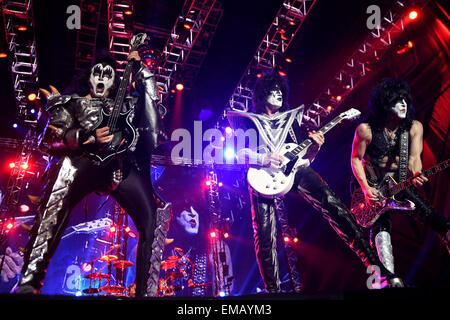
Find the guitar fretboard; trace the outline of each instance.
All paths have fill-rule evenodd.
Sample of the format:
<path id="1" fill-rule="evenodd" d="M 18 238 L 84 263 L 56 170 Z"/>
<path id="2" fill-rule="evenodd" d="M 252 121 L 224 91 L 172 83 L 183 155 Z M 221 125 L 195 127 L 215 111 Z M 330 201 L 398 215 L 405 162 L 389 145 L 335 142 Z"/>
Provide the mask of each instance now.
<path id="1" fill-rule="evenodd" d="M 447 160 L 436 165 L 427 170 L 423 171 L 423 175 L 426 177 L 432 176 L 432 175 L 436 174 L 441 171 L 444 170 L 450 166 L 450 159 L 447 159 Z M 389 190 L 391 195 L 394 195 L 413 185 L 412 181 L 413 181 L 414 177 L 412 177 L 408 179 L 391 187 Z"/>
<path id="2" fill-rule="evenodd" d="M 305 139 L 301 144 L 293 150 L 289 152 L 287 152 L 284 156 L 289 157 L 287 158 L 292 159 L 305 149 L 312 145 L 312 143 L 313 143 L 311 139 Z M 339 115 L 324 126 L 316 132 L 318 132 L 324 134 L 325 134 L 342 121 L 343 119 L 341 115 Z"/>

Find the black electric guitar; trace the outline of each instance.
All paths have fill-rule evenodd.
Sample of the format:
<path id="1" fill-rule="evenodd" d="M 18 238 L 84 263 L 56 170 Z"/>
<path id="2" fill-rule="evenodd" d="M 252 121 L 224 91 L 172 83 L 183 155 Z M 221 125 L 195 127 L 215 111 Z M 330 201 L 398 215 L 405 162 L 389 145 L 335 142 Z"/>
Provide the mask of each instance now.
<path id="1" fill-rule="evenodd" d="M 106 146 L 101 148 L 93 148 L 87 153 L 95 159 L 103 163 L 117 156 L 134 147 L 137 141 L 137 131 L 131 123 L 134 115 L 134 107 L 124 112 L 121 112 L 129 81 L 132 70 L 133 61 L 128 61 L 116 95 L 113 108 L 109 114 L 102 110 L 99 123 L 96 128 L 109 127 L 110 134 L 114 134 L 113 140 Z M 131 51 L 135 51 L 142 44 L 143 44 L 147 36 L 144 32 L 133 36 L 131 47 Z"/>
<path id="2" fill-rule="evenodd" d="M 415 204 L 409 200 L 401 201 L 395 199 L 395 195 L 412 185 L 412 181 L 415 177 L 412 177 L 400 183 L 396 183 L 392 177 L 387 176 L 378 183 L 370 185 L 377 189 L 380 195 L 380 203 L 372 206 L 366 203 L 364 194 L 362 190 L 359 186 L 352 193 L 351 206 L 351 210 L 360 226 L 367 228 L 371 227 L 378 219 L 381 215 L 390 210 L 415 210 Z M 427 177 L 431 176 L 449 167 L 450 165 L 450 159 L 442 162 L 423 172 L 423 176 Z"/>

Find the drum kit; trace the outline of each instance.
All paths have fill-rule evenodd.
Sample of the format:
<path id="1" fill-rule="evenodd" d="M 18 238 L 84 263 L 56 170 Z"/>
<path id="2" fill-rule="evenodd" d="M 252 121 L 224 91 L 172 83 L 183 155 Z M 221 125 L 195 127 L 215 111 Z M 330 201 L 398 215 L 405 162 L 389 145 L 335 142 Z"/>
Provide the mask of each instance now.
<path id="1" fill-rule="evenodd" d="M 182 291 L 187 288 L 191 289 L 199 287 L 203 287 L 211 285 L 211 283 L 195 284 L 186 271 L 186 261 L 192 266 L 192 274 L 194 274 L 195 266 L 183 252 L 183 250 L 179 248 L 174 248 L 181 256 L 174 255 L 166 258 L 161 264 L 161 270 L 162 272 L 159 281 L 158 296 L 168 296 L 183 295 Z M 187 287 L 185 284 L 187 278 Z M 186 295 L 189 295 L 189 289 Z"/>
<path id="2" fill-rule="evenodd" d="M 109 254 L 105 254 L 90 262 L 91 266 L 96 261 L 106 262 L 108 267 L 108 273 L 102 273 L 103 267 L 99 272 L 95 272 L 93 267 L 91 272 L 85 275 L 84 278 L 89 280 L 89 287 L 81 291 L 85 294 L 90 295 L 98 294 L 104 296 L 112 295 L 117 296 L 130 296 L 130 290 L 123 285 L 123 277 L 118 276 L 114 282 L 112 270 L 113 267 L 117 270 L 116 275 L 123 275 L 125 269 L 132 267 L 135 263 L 125 260 L 119 260 L 117 255 Z M 113 248 L 108 253 L 118 246 L 118 245 L 110 247 Z M 101 285 L 103 281 L 105 281 L 105 285 Z"/>

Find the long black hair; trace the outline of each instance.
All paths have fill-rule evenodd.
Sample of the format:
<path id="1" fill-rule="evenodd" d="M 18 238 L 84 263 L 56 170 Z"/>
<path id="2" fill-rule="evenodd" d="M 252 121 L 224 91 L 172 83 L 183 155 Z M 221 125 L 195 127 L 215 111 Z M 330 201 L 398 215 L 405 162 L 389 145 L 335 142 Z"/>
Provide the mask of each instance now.
<path id="1" fill-rule="evenodd" d="M 281 91 L 283 96 L 283 102 L 282 106 L 278 111 L 285 111 L 289 109 L 288 101 L 289 85 L 287 79 L 279 75 L 279 73 L 274 71 L 265 73 L 257 80 L 255 86 L 252 99 L 253 105 L 253 113 L 266 113 L 267 98 L 270 94 L 271 90 L 273 90 L 278 87 Z"/>
<path id="2" fill-rule="evenodd" d="M 110 90 L 108 97 L 110 98 L 114 98 L 116 94 L 120 82 L 120 78 L 117 74 L 116 68 L 117 66 L 117 62 L 109 51 L 105 49 L 100 49 L 102 50 L 97 51 L 94 57 L 92 62 L 91 67 L 85 69 L 76 74 L 64 91 L 64 94 L 70 95 L 72 94 L 76 94 L 80 96 L 85 96 L 90 93 L 90 87 L 89 80 L 92 66 L 101 63 L 109 65 L 114 69 L 115 73 L 115 78 L 113 87 Z"/>
<path id="3" fill-rule="evenodd" d="M 407 104 L 407 111 L 406 118 L 401 120 L 399 125 L 399 129 L 404 130 L 410 130 L 414 116 L 414 108 L 412 102 L 411 91 L 410 87 L 406 81 L 393 79 L 394 78 L 386 78 L 373 88 L 369 102 L 370 111 L 365 121 L 373 128 L 383 128 L 386 121 L 392 113 L 391 109 L 397 101 L 404 99 Z"/>

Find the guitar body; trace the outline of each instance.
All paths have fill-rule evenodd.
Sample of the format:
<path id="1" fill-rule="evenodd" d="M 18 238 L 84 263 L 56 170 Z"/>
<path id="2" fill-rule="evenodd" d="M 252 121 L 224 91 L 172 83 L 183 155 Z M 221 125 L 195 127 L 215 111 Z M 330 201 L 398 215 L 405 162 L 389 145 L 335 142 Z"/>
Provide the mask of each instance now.
<path id="1" fill-rule="evenodd" d="M 357 188 L 353 191 L 352 196 L 350 210 L 355 217 L 358 224 L 363 227 L 370 228 L 385 212 L 393 210 L 410 211 L 415 209 L 415 204 L 409 200 L 403 201 L 395 199 L 395 196 L 389 196 L 386 191 L 394 184 L 396 183 L 392 178 L 387 177 L 380 182 L 382 183 L 370 185 L 375 188 L 383 195 L 383 199 L 381 200 L 379 205 L 372 206 L 365 202 L 364 194 L 361 188 Z"/>
<path id="2" fill-rule="evenodd" d="M 283 196 L 289 192 L 293 185 L 296 171 L 299 167 L 307 164 L 309 160 L 305 160 L 301 157 L 306 153 L 306 148 L 294 159 L 290 160 L 285 157 L 280 169 L 269 167 L 249 168 L 247 175 L 247 179 L 250 186 L 263 197 L 270 198 L 274 198 Z M 278 154 L 283 155 L 299 146 L 294 143 L 288 143 L 283 146 Z"/>
<path id="3" fill-rule="evenodd" d="M 106 147 L 99 149 L 97 147 L 89 153 L 90 156 L 103 163 L 123 153 L 128 150 L 133 148 L 137 141 L 137 132 L 131 122 L 134 114 L 134 109 L 131 109 L 118 115 L 115 128 L 121 128 L 109 133 L 114 135 L 113 140 Z M 111 117 L 111 114 L 107 114 L 102 109 L 101 116 L 101 120 L 97 128 L 107 127 Z"/>

